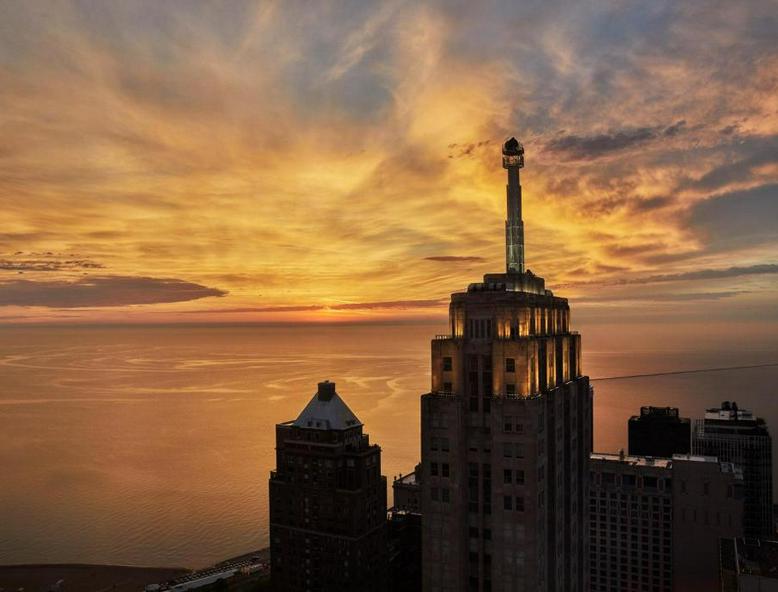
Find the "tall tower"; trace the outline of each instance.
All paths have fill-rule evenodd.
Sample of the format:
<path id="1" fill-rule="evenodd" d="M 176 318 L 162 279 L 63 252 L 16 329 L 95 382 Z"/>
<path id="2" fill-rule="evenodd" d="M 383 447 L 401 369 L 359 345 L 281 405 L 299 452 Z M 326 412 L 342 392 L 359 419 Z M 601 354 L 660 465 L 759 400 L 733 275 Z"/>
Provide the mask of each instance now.
<path id="1" fill-rule="evenodd" d="M 381 475 L 380 450 L 362 431 L 363 425 L 336 392 L 334 383 L 326 381 L 318 384 L 318 391 L 295 420 L 276 425 L 276 470 L 271 472 L 269 486 L 271 559 L 273 588 L 279 592 L 356 592 L 385 590 L 387 574 L 386 541 L 386 479 Z"/>
<path id="2" fill-rule="evenodd" d="M 503 162 L 508 174 L 508 213 L 506 225 L 507 272 L 485 275 L 483 282 L 470 284 L 465 292 L 452 294 L 449 312 L 450 334 L 436 337 L 431 343 L 431 391 L 421 397 L 421 480 L 423 590 L 427 592 L 589 591 L 588 461 L 592 442 L 592 394 L 588 378 L 580 373 L 581 336 L 570 331 L 568 302 L 546 290 L 544 280 L 524 269 L 519 170 L 523 164 L 523 148 L 513 137 L 503 145 Z"/>
<path id="3" fill-rule="evenodd" d="M 725 401 L 720 408 L 706 409 L 704 419 L 695 421 L 692 443 L 693 453 L 701 455 L 716 456 L 722 461 L 732 462 L 743 469 L 745 495 L 744 518 L 744 536 L 756 538 L 769 538 L 774 537 L 772 458 L 771 436 L 763 419 L 754 416 L 750 410 L 739 409 L 737 403 Z"/>
<path id="4" fill-rule="evenodd" d="M 502 152 L 503 156 L 503 168 L 507 169 L 508 181 L 506 188 L 507 198 L 506 241 L 506 273 L 524 273 L 524 232 L 522 216 L 522 198 L 519 171 L 524 165 L 524 147 L 513 137 L 504 143 Z"/>

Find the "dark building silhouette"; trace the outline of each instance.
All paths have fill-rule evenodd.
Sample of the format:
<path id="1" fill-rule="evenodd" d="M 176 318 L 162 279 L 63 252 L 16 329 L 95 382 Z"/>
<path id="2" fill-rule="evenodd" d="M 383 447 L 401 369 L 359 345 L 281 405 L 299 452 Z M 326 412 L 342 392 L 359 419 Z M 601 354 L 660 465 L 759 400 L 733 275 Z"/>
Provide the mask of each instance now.
<path id="1" fill-rule="evenodd" d="M 465 292 L 452 294 L 449 312 L 450 333 L 432 340 L 431 392 L 421 397 L 422 445 L 421 481 L 423 590 L 427 592 L 588 591 L 589 567 L 588 466 L 592 437 L 592 393 L 588 378 L 580 373 L 581 338 L 570 330 L 569 302 L 545 289 L 544 280 L 525 269 L 519 169 L 524 165 L 524 149 L 513 137 L 503 145 L 503 165 L 507 170 L 506 273 L 484 275 L 483 282 L 471 284 Z"/>
<path id="2" fill-rule="evenodd" d="M 393 592 L 421 592 L 422 581 L 421 576 L 422 571 L 421 558 L 421 543 L 422 539 L 421 514 L 414 512 L 392 508 L 388 515 L 388 552 L 389 568 L 388 591 Z"/>
<path id="3" fill-rule="evenodd" d="M 271 574 L 274 589 L 278 591 L 346 592 L 382 591 L 386 589 L 387 573 L 386 520 L 386 479 L 381 474 L 380 447 L 370 443 L 361 423 L 335 391 L 335 383 L 327 382 L 319 383 L 317 392 L 296 420 L 276 425 L 276 470 L 271 472 L 269 484 L 270 520 Z"/>
<path id="4" fill-rule="evenodd" d="M 735 538 L 721 540 L 721 592 L 778 592 L 778 541 L 754 539 Z"/>
<path id="5" fill-rule="evenodd" d="M 393 491 L 394 509 L 416 513 L 420 513 L 421 509 L 420 498 L 421 486 L 420 482 L 421 468 L 418 464 L 414 471 L 406 475 L 401 475 L 394 480 L 392 485 Z"/>
<path id="6" fill-rule="evenodd" d="M 631 591 L 688 592 L 719 590 L 719 538 L 741 536 L 743 510 L 742 471 L 732 463 L 720 462 L 715 458 L 676 454 L 672 459 L 595 453 L 591 457 L 591 489 L 590 510 L 591 592 Z"/>
<path id="7" fill-rule="evenodd" d="M 745 498 L 744 517 L 744 533 L 746 537 L 770 538 L 774 536 L 773 506 L 772 463 L 771 437 L 763 419 L 754 417 L 751 411 L 744 409 L 739 409 L 736 403 L 726 401 L 718 408 L 706 409 L 704 419 L 695 421 L 692 446 L 694 454 L 714 456 L 742 467 L 744 479 Z"/>
<path id="8" fill-rule="evenodd" d="M 631 456 L 648 456 L 670 458 L 675 454 L 689 454 L 691 450 L 691 422 L 688 418 L 679 417 L 679 409 L 670 407 L 657 407 L 650 406 L 641 408 L 639 416 L 632 416 L 628 423 L 628 451 Z"/>

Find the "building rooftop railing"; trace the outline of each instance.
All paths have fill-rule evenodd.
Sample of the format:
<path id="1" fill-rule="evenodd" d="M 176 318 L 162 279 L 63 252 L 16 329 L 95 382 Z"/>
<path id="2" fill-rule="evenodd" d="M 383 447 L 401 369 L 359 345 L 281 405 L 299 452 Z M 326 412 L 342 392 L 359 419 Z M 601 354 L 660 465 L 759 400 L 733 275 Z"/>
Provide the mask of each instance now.
<path id="1" fill-rule="evenodd" d="M 580 331 L 566 331 L 541 333 L 536 331 L 535 333 L 524 335 L 513 335 L 482 337 L 477 339 L 485 340 L 494 339 L 492 340 L 506 341 L 517 340 L 535 337 L 541 338 L 562 335 L 569 335 L 576 336 L 580 335 Z M 440 340 L 461 339 L 465 337 L 463 336 L 456 337 L 450 334 L 436 334 L 433 340 Z M 469 339 L 476 339 L 472 337 Z"/>

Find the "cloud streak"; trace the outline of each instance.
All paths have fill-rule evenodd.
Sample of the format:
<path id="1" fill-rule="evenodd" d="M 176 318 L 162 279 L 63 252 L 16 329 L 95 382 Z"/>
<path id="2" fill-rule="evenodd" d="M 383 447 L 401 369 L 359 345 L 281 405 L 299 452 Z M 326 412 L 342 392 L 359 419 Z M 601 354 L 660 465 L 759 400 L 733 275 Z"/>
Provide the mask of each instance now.
<path id="1" fill-rule="evenodd" d="M 0 282 L 0 306 L 39 307 L 67 309 L 74 308 L 101 307 L 114 307 L 136 305 L 184 302 L 210 297 L 221 297 L 226 295 L 225 291 L 181 280 L 144 277 L 100 276 L 80 279 L 75 281 L 59 280 L 40 281 L 22 280 L 13 280 Z"/>

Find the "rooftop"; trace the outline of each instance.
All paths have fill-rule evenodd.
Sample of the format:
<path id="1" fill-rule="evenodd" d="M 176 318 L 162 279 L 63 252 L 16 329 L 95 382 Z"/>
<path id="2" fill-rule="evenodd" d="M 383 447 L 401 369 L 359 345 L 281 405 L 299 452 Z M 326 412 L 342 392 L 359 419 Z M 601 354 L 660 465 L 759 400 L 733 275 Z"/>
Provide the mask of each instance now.
<path id="1" fill-rule="evenodd" d="M 335 391 L 335 382 L 325 381 L 318 384 L 318 391 L 292 424 L 297 427 L 309 429 L 334 430 L 345 430 L 363 425 Z"/>
<path id="2" fill-rule="evenodd" d="M 724 401 L 720 407 L 708 408 L 705 412 L 705 420 L 733 421 L 741 421 L 750 422 L 755 421 L 753 414 L 750 410 L 739 408 L 736 402 Z"/>
<path id="3" fill-rule="evenodd" d="M 672 469 L 672 465 L 673 461 L 697 462 L 706 463 L 715 463 L 720 466 L 720 471 L 736 473 L 742 472 L 730 462 L 719 462 L 718 457 L 686 454 L 674 454 L 672 458 L 665 458 L 645 456 L 632 456 L 621 453 L 601 453 L 593 452 L 590 456 L 591 460 L 597 460 L 623 463 L 632 466 L 640 466 Z"/>

